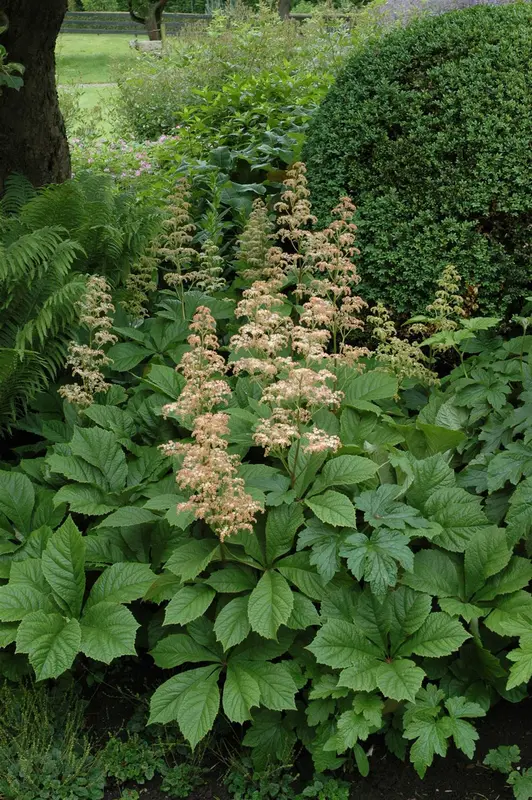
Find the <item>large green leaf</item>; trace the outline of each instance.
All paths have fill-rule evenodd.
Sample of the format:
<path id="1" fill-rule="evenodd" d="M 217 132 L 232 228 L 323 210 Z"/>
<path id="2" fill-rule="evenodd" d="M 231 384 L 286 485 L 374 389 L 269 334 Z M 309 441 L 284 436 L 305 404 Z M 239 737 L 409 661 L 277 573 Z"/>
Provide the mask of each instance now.
<path id="1" fill-rule="evenodd" d="M 501 636 L 518 636 L 532 632 L 532 595 L 527 591 L 521 590 L 511 594 L 498 598 L 496 606 L 485 620 L 485 624 L 488 628 Z"/>
<path id="2" fill-rule="evenodd" d="M 378 687 L 385 697 L 393 699 L 398 701 L 403 700 L 409 700 L 413 701 L 422 684 L 425 674 L 422 669 L 418 667 L 411 661 L 407 659 L 394 659 L 394 660 L 381 663 L 377 670 L 376 678 Z"/>
<path id="3" fill-rule="evenodd" d="M 288 581 L 292 583 L 302 592 L 312 599 L 316 600 L 320 600 L 324 597 L 325 591 L 325 587 L 322 579 L 317 573 L 316 569 L 310 562 L 309 552 L 299 552 L 283 558 L 276 563 L 276 568 Z"/>
<path id="4" fill-rule="evenodd" d="M 365 535 L 360 533 L 353 534 L 346 538 L 345 543 L 341 550 L 341 555 L 347 558 L 347 567 L 360 582 L 363 578 L 368 582 L 374 595 L 379 599 L 384 600 L 388 589 L 396 585 L 398 576 L 398 562 L 405 570 L 413 570 L 413 554 L 409 546 L 409 538 L 399 531 L 392 531 L 384 529 L 378 529 L 369 538 Z"/>
<path id="5" fill-rule="evenodd" d="M 510 498 L 508 511 L 506 517 L 506 521 L 507 527 L 506 532 L 509 544 L 513 546 L 521 539 L 529 536 L 532 531 L 532 477 L 529 477 L 518 485 Z"/>
<path id="6" fill-rule="evenodd" d="M 53 453 L 46 458 L 46 462 L 51 472 L 62 475 L 68 479 L 83 484 L 91 484 L 97 487 L 101 487 L 105 491 L 109 490 L 108 482 L 101 470 L 80 458 L 75 457 L 71 455 L 65 455 L 58 453 Z"/>
<path id="7" fill-rule="evenodd" d="M 248 671 L 242 663 L 236 661 L 228 665 L 223 695 L 223 704 L 224 712 L 230 720 L 241 724 L 251 719 L 251 708 L 259 705 L 261 696 L 258 680 Z"/>
<path id="8" fill-rule="evenodd" d="M 157 689 L 151 699 L 149 724 L 164 724 L 176 720 L 183 735 L 193 747 L 203 738 L 213 725 L 219 706 L 219 690 L 217 684 L 220 667 L 211 665 L 180 673 L 167 681 Z"/>
<path id="9" fill-rule="evenodd" d="M 380 466 L 370 459 L 366 457 L 347 455 L 342 455 L 331 459 L 325 465 L 321 473 L 314 483 L 308 495 L 308 497 L 318 494 L 331 487 L 336 486 L 349 486 L 359 484 L 369 480 L 377 473 Z"/>
<path id="10" fill-rule="evenodd" d="M 278 663 L 272 663 L 261 661 L 238 661 L 240 668 L 255 679 L 259 687 L 260 692 L 261 704 L 272 710 L 296 710 L 295 697 L 298 688 L 286 664 L 282 662 Z"/>
<path id="11" fill-rule="evenodd" d="M 81 650 L 90 658 L 109 664 L 113 659 L 127 655 L 136 655 L 135 643 L 136 633 L 139 626 L 132 613 L 122 605 L 112 602 L 99 602 L 89 608 L 84 614 L 81 620 Z"/>
<path id="12" fill-rule="evenodd" d="M 20 624 L 17 634 L 16 643 L 16 650 L 20 653 L 27 653 L 31 664 L 34 669 L 37 680 L 54 679 L 70 669 L 76 656 L 80 649 L 81 639 L 81 629 L 79 623 L 76 619 L 67 619 L 56 613 L 47 613 L 43 611 L 36 611 L 26 616 Z"/>
<path id="13" fill-rule="evenodd" d="M 27 615 L 33 612 L 41 610 L 46 610 L 49 603 L 47 595 L 35 587 L 17 583 L 15 584 L 10 583 L 0 587 L 0 620 L 3 622 L 13 622 L 21 620 Z"/>
<path id="14" fill-rule="evenodd" d="M 205 582 L 219 593 L 239 593 L 245 591 L 251 591 L 256 584 L 256 577 L 250 569 L 244 566 L 228 564 L 209 575 Z"/>
<path id="15" fill-rule="evenodd" d="M 317 626 L 320 620 L 318 613 L 314 605 L 310 599 L 304 595 L 294 591 L 293 596 L 293 609 L 291 614 L 286 623 L 287 626 L 295 630 L 303 630 L 310 626 Z"/>
<path id="16" fill-rule="evenodd" d="M 80 614 L 85 587 L 85 543 L 81 534 L 71 518 L 68 518 L 62 526 L 51 537 L 42 556 L 42 568 L 44 576 L 52 589 L 55 597 L 62 610 L 70 616 L 77 618 Z"/>
<path id="17" fill-rule="evenodd" d="M 339 620 L 330 620 L 323 625 L 308 648 L 315 656 L 318 662 L 334 668 L 343 668 L 353 666 L 365 667 L 369 664 L 373 665 L 376 659 L 384 657 L 382 648 L 363 636 L 355 625 Z"/>
<path id="18" fill-rule="evenodd" d="M 445 757 L 447 750 L 447 734 L 445 718 L 436 719 L 428 717 L 415 719 L 405 728 L 404 735 L 406 739 L 415 739 L 410 752 L 410 759 L 419 776 L 423 778 L 428 767 L 432 764 L 435 754 Z"/>
<path id="19" fill-rule="evenodd" d="M 434 539 L 435 544 L 445 549 L 456 552 L 463 552 L 472 536 L 490 524 L 481 507 L 481 500 L 460 487 L 439 488 L 432 493 L 425 503 L 425 514 L 442 526 L 443 532 Z"/>
<path id="20" fill-rule="evenodd" d="M 151 654 L 157 666 L 167 669 L 171 669 L 186 663 L 216 662 L 220 661 L 218 655 L 211 650 L 195 641 L 193 638 L 185 634 L 172 634 L 160 640 L 159 640 L 150 654 Z"/>
<path id="21" fill-rule="evenodd" d="M 0 512 L 13 522 L 16 529 L 22 534 L 28 534 L 32 531 L 31 521 L 35 500 L 35 492 L 31 481 L 26 475 L 17 472 L 0 470 Z"/>
<path id="22" fill-rule="evenodd" d="M 352 529 L 338 529 L 324 523 L 313 517 L 308 521 L 306 526 L 298 535 L 297 551 L 310 547 L 311 549 L 309 558 L 310 564 L 314 565 L 325 583 L 329 582 L 340 569 L 340 550 L 346 536 Z"/>
<path id="23" fill-rule="evenodd" d="M 507 685 L 507 689 L 510 690 L 524 683 L 528 683 L 532 675 L 532 634 L 528 634 L 520 638 L 519 647 L 511 651 L 507 654 L 507 658 L 514 663 L 511 668 Z"/>
<path id="24" fill-rule="evenodd" d="M 322 522 L 335 526 L 352 528 L 356 528 L 356 513 L 353 505 L 349 498 L 342 494 L 328 489 L 326 492 L 305 501 L 306 504 Z"/>
<path id="25" fill-rule="evenodd" d="M 192 539 L 175 549 L 166 564 L 166 568 L 170 570 L 184 582 L 194 579 L 207 567 L 209 563 L 219 555 L 220 547 L 219 541 L 214 539 L 202 539 L 200 540 Z"/>
<path id="26" fill-rule="evenodd" d="M 127 466 L 124 452 L 116 440 L 116 434 L 99 428 L 75 428 L 73 437 L 70 445 L 73 456 L 78 456 L 101 471 L 104 476 L 111 491 L 120 491 L 124 488 L 127 477 Z"/>
<path id="27" fill-rule="evenodd" d="M 487 579 L 483 587 L 478 590 L 474 598 L 474 602 L 489 601 L 493 600 L 500 595 L 513 593 L 527 586 L 532 579 L 532 562 L 528 559 L 517 556 L 513 556 L 506 567 L 500 572 Z"/>
<path id="28" fill-rule="evenodd" d="M 110 528 L 121 528 L 145 524 L 157 521 L 159 517 L 146 508 L 135 506 L 123 506 L 106 517 L 97 527 Z"/>
<path id="29" fill-rule="evenodd" d="M 107 501 L 105 492 L 98 487 L 84 484 L 67 484 L 59 489 L 54 498 L 54 505 L 56 506 L 62 503 L 68 503 L 71 512 L 78 513 L 90 516 L 100 516 L 113 511 L 116 506 Z"/>
<path id="30" fill-rule="evenodd" d="M 250 632 L 251 628 L 248 618 L 248 610 L 249 596 L 246 595 L 235 598 L 226 604 L 217 615 L 214 627 L 217 641 L 220 641 L 225 651 L 243 641 Z"/>
<path id="31" fill-rule="evenodd" d="M 448 597 L 460 595 L 461 584 L 459 570 L 452 557 L 438 550 L 432 549 L 430 550 L 422 550 L 415 554 L 413 570 L 404 574 L 402 578 L 402 583 L 418 591 L 440 597 Z"/>
<path id="32" fill-rule="evenodd" d="M 280 625 L 286 623 L 293 611 L 293 594 L 285 578 L 276 571 L 266 570 L 249 597 L 248 618 L 252 629 L 265 638 L 275 639 Z"/>
<path id="33" fill-rule="evenodd" d="M 499 528 L 491 527 L 479 531 L 471 537 L 465 551 L 465 573 L 466 595 L 470 597 L 485 584 L 486 579 L 500 572 L 507 566 L 512 554 L 507 542 L 505 531 Z"/>
<path id="34" fill-rule="evenodd" d="M 449 655 L 459 648 L 470 636 L 459 621 L 442 612 L 434 612 L 427 617 L 421 626 L 405 644 L 398 651 L 398 655 L 406 655 L 415 654 L 432 658 L 438 658 Z"/>
<path id="35" fill-rule="evenodd" d="M 86 609 L 101 602 L 118 603 L 129 603 L 144 596 L 156 579 L 148 564 L 136 562 L 131 563 L 125 562 L 119 562 L 108 567 L 98 578 L 92 588 L 86 603 Z"/>
<path id="36" fill-rule="evenodd" d="M 398 390 L 398 385 L 397 378 L 389 373 L 377 370 L 372 370 L 351 378 L 345 390 L 345 405 L 357 408 L 365 409 L 367 403 L 377 400 L 389 399 L 395 396 Z"/>
<path id="37" fill-rule="evenodd" d="M 268 566 L 271 566 L 276 559 L 283 555 L 291 549 L 296 533 L 299 528 L 304 522 L 303 510 L 299 504 L 284 504 L 270 510 L 267 516 L 265 538 L 266 536 L 266 557 Z"/>
<path id="38" fill-rule="evenodd" d="M 210 605 L 215 596 L 215 591 L 207 586 L 198 584 L 190 586 L 186 586 L 180 589 L 168 605 L 166 609 L 164 624 L 175 624 L 184 625 L 196 619 L 204 613 Z"/>
<path id="39" fill-rule="evenodd" d="M 449 488 L 455 486 L 455 475 L 446 458 L 440 453 L 421 460 L 413 460 L 411 464 L 412 474 L 413 479 L 411 484 L 408 489 L 407 496 L 409 503 L 422 511 L 425 503 L 435 490 L 445 488 Z"/>

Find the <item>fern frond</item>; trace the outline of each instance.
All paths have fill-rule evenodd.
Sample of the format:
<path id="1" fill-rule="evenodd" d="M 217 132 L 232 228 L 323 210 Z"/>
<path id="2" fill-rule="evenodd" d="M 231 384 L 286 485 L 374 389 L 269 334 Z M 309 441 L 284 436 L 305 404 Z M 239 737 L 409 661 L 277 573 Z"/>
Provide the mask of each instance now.
<path id="1" fill-rule="evenodd" d="M 4 192 L 3 196 L 0 200 L 0 216 L 17 215 L 21 210 L 36 194 L 36 190 L 30 182 L 25 176 L 18 174 L 13 174 L 4 179 Z"/>

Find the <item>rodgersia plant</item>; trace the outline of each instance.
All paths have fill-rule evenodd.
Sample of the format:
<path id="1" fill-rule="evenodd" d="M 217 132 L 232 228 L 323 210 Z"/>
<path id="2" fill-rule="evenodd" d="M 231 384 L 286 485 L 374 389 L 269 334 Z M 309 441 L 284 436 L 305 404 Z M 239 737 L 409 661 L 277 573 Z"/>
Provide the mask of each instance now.
<path id="1" fill-rule="evenodd" d="M 109 385 L 105 380 L 102 370 L 112 362 L 103 348 L 116 342 L 118 337 L 110 331 L 113 324 L 110 314 L 115 310 L 111 300 L 110 288 L 105 278 L 98 276 L 91 276 L 87 282 L 87 289 L 79 303 L 80 312 L 79 323 L 88 330 L 89 344 L 78 344 L 72 341 L 69 346 L 67 362 L 72 368 L 73 375 L 81 378 L 81 383 L 68 384 L 59 388 L 59 394 L 69 402 L 84 409 L 94 403 L 95 394 L 107 392 Z"/>
<path id="2" fill-rule="evenodd" d="M 237 252 L 239 276 L 226 298 L 183 289 L 184 305 L 165 294 L 157 317 L 115 331 L 133 340 L 113 347 L 108 381 L 116 380 L 103 399 L 64 421 L 47 410 L 24 421 L 46 443 L 45 457 L 0 471 L 0 642 L 17 664 L 26 657 L 39 678 L 54 678 L 71 667 L 78 654 L 106 662 L 134 652 L 140 622 L 149 619 L 136 645 L 147 641 L 156 665 L 172 671 L 151 697 L 151 723 L 176 723 L 192 747 L 230 725 L 250 752 L 255 771 L 289 762 L 298 745 L 308 749 L 318 772 L 356 763 L 362 775 L 370 769 L 373 736 L 382 734 L 389 749 L 401 758 L 408 756 L 420 774 L 453 743 L 471 758 L 477 737 L 474 724 L 498 697 L 520 700 L 532 675 L 531 523 L 530 341 L 526 334 L 505 341 L 489 330 L 492 320 L 461 318 L 456 328 L 433 334 L 451 336 L 464 362 L 436 385 L 409 348 L 400 354 L 395 327 L 381 306 L 370 312 L 378 347 L 367 359 L 361 346 L 363 302 L 357 295 L 356 246 L 351 204 L 344 199 L 327 231 L 314 231 L 302 167 L 296 166 L 279 210 L 282 220 L 277 235 L 266 207 L 257 200 Z M 95 582 L 84 580 L 85 571 L 101 573 Z M 469 356 L 459 345 L 467 338 Z"/>

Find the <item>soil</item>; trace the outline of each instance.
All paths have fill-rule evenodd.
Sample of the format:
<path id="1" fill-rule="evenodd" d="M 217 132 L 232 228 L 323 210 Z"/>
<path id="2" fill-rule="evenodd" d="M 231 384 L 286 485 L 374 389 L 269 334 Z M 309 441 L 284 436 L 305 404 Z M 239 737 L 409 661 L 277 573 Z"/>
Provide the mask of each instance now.
<path id="1" fill-rule="evenodd" d="M 371 771 L 369 777 L 338 775 L 352 784 L 350 800 L 512 800 L 514 794 L 506 785 L 504 776 L 483 766 L 482 761 L 489 749 L 504 745 L 517 744 L 521 750 L 521 766 L 525 768 L 532 765 L 532 701 L 528 699 L 516 705 L 502 701 L 490 710 L 486 719 L 478 723 L 479 740 L 474 760 L 470 761 L 453 747 L 446 758 L 437 757 L 422 782 L 409 763 L 403 763 L 389 753 L 381 741 L 376 739 L 370 758 Z M 136 666 L 124 664 L 119 675 L 110 676 L 95 689 L 88 711 L 89 723 L 96 738 L 103 739 L 110 732 L 120 732 L 138 704 L 138 697 L 152 690 L 146 683 L 157 683 L 160 678 L 157 668 L 146 669 L 147 664 L 140 666 L 137 661 Z M 189 800 L 230 800 L 222 782 L 223 770 L 209 769 L 210 782 L 191 793 Z M 160 779 L 140 786 L 128 783 L 127 788 L 138 790 L 141 800 L 171 800 L 168 795 L 160 791 Z M 106 791 L 105 800 L 118 800 L 121 795 L 120 788 Z M 302 774 L 311 774 L 310 765 L 303 762 L 300 766 Z"/>

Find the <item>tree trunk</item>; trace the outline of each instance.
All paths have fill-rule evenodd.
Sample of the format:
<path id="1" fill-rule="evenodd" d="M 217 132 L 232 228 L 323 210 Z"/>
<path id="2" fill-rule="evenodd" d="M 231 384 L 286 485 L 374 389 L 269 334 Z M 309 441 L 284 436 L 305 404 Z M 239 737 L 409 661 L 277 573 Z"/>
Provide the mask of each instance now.
<path id="1" fill-rule="evenodd" d="M 287 19 L 289 16 L 291 8 L 291 0 L 278 0 L 278 12 L 281 19 Z"/>
<path id="2" fill-rule="evenodd" d="M 134 0 L 128 0 L 128 7 L 131 18 L 136 21 L 145 25 L 150 41 L 161 41 L 162 37 L 162 31 L 161 33 L 163 11 L 169 0 L 150 0 L 149 7 L 145 17 L 141 17 L 133 8 Z"/>
<path id="3" fill-rule="evenodd" d="M 0 37 L 0 42 L 7 49 L 8 59 L 25 65 L 24 86 L 20 91 L 5 88 L 1 91 L 0 104 L 0 193 L 7 175 L 14 172 L 22 173 L 36 186 L 61 182 L 70 177 L 70 159 L 64 124 L 59 107 L 55 79 L 55 44 L 67 7 L 67 0 L 0 0 L 0 8 L 8 18 L 9 27 Z"/>

